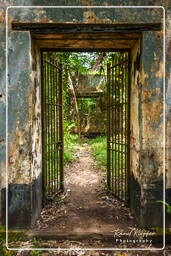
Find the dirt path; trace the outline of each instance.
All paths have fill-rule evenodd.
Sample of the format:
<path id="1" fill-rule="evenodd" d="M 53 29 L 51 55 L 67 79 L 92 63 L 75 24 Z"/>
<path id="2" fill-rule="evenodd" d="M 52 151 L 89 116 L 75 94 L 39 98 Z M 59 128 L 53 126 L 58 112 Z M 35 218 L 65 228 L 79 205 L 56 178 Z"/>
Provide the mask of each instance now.
<path id="1" fill-rule="evenodd" d="M 34 253 L 27 251 L 19 251 L 14 255 L 19 256 L 26 256 L 37 255 L 46 256 L 50 255 L 55 256 L 155 256 L 170 256 L 169 251 L 165 254 L 161 251 L 122 251 L 122 248 L 147 248 L 149 244 L 136 244 L 132 243 L 128 244 L 124 244 L 123 242 L 116 244 L 113 238 L 109 240 L 107 234 L 114 234 L 116 230 L 123 232 L 129 231 L 129 228 L 137 226 L 129 210 L 119 202 L 112 197 L 105 194 L 104 189 L 104 184 L 105 173 L 97 169 L 89 146 L 86 144 L 78 148 L 75 155 L 78 159 L 74 161 L 65 168 L 65 192 L 58 198 L 49 203 L 43 210 L 41 215 L 37 223 L 33 228 L 34 233 L 45 234 L 44 238 L 36 237 L 36 240 L 24 241 L 23 244 L 20 240 L 11 245 L 11 247 L 21 247 L 58 248 L 58 250 L 50 251 L 35 251 Z M 81 234 L 88 234 L 86 239 L 82 240 L 78 239 L 67 239 L 68 234 L 74 234 L 78 237 Z M 90 234 L 104 234 L 107 239 L 92 239 Z M 88 250 L 90 251 L 82 250 L 86 248 L 101 248 L 100 251 Z M 102 248 L 121 248 L 116 251 L 104 250 Z M 54 235 L 53 240 L 51 235 L 47 240 L 46 234 L 49 232 Z M 61 234 L 63 235 L 63 239 L 58 239 Z M 72 249 L 70 250 L 64 250 L 64 248 Z M 159 244 L 157 247 L 161 247 Z"/>
<path id="2" fill-rule="evenodd" d="M 128 209 L 115 199 L 106 195 L 104 191 L 104 181 L 105 173 L 97 169 L 96 165 L 91 152 L 89 144 L 84 144 L 78 148 L 75 155 L 78 158 L 66 167 L 64 175 L 65 179 L 65 192 L 57 200 L 50 203 L 44 208 L 35 228 L 35 230 L 49 231 L 64 234 L 110 234 L 118 230 L 129 231 L 129 227 L 133 227 L 136 226 L 135 222 Z"/>

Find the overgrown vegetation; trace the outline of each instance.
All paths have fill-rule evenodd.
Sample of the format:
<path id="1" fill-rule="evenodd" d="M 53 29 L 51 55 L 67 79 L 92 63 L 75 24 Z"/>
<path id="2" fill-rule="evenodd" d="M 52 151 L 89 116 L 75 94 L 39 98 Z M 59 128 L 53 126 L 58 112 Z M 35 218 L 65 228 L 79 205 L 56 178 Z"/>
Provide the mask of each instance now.
<path id="1" fill-rule="evenodd" d="M 70 130 L 74 127 L 74 123 L 70 123 L 66 121 L 64 123 L 64 164 L 66 164 L 74 160 L 75 159 L 74 155 L 75 149 L 76 151 L 76 147 L 78 144 L 78 135 L 74 134 L 71 134 Z"/>
<path id="2" fill-rule="evenodd" d="M 8 240 L 9 248 L 21 248 L 23 245 L 24 244 L 28 246 L 29 243 L 32 248 L 35 248 L 35 250 L 31 251 L 27 255 L 33 256 L 37 256 L 41 254 L 41 252 L 40 250 L 36 250 L 36 248 L 41 248 L 41 246 L 40 242 L 36 239 L 29 239 L 26 233 L 13 231 L 9 231 L 8 234 Z M 17 251 L 9 250 L 6 247 L 6 235 L 5 228 L 2 226 L 0 226 L 0 256 L 9 256 L 20 255 L 24 255 L 22 254 L 18 254 Z"/>
<path id="3" fill-rule="evenodd" d="M 63 135 L 60 121 L 62 117 L 61 109 L 61 95 L 63 95 L 64 146 L 64 163 L 65 165 L 75 159 L 74 154 L 78 144 L 81 143 L 81 134 L 93 133 L 102 135 L 106 133 L 107 91 L 106 81 L 107 73 L 107 64 L 113 63 L 112 56 L 116 54 L 117 56 L 121 53 L 83 52 L 46 52 L 45 55 L 45 63 L 44 67 L 45 77 L 44 82 L 45 86 L 44 97 L 45 104 L 44 108 L 48 113 L 44 115 L 45 123 L 44 146 L 46 166 L 48 171 L 53 172 L 47 175 L 48 184 L 53 184 L 52 179 L 58 179 L 60 167 L 60 163 L 59 159 L 61 146 L 62 137 Z M 107 156 L 106 137 L 98 137 L 90 142 L 95 159 L 99 167 L 103 169 L 106 169 Z M 119 89 L 119 83 L 122 82 L 122 74 L 116 66 L 115 70 L 116 80 Z M 116 98 L 124 101 L 122 90 L 118 90 Z M 80 96 L 80 88 L 85 92 L 89 95 Z M 62 84 L 63 88 L 61 93 L 60 81 L 62 76 Z M 62 73 L 58 72 L 62 69 Z M 62 66 L 57 64 L 62 63 Z M 53 67 L 58 67 L 57 70 Z M 89 94 L 94 93 L 93 96 Z M 51 76 L 52 73 L 55 77 Z M 51 70 L 51 66 L 54 68 Z"/>
<path id="4" fill-rule="evenodd" d="M 90 140 L 90 142 L 89 142 L 91 146 L 92 152 L 94 157 L 97 162 L 98 167 L 102 168 L 103 169 L 107 168 L 106 167 L 107 157 L 107 152 L 106 154 L 107 148 L 107 146 L 106 137 L 99 136 L 94 139 Z"/>
<path id="5" fill-rule="evenodd" d="M 85 98 L 84 100 L 76 98 L 78 82 L 80 75 L 95 75 L 93 74 L 101 75 L 105 75 L 105 69 L 104 67 L 107 63 L 108 57 L 109 53 L 101 53 L 97 52 L 91 53 L 86 52 L 80 53 L 69 52 L 67 53 L 57 53 L 57 57 L 63 64 L 63 84 L 64 92 L 63 90 L 64 112 L 64 164 L 68 163 L 75 159 L 74 154 L 75 148 L 76 150 L 76 145 L 80 143 L 81 129 L 82 126 L 85 126 L 89 113 L 96 111 L 96 100 L 91 98 Z M 78 135 L 73 134 L 72 131 L 77 131 Z M 105 148 L 103 151 L 105 156 Z M 103 163 L 105 166 L 105 159 Z M 100 160 L 100 154 L 98 158 Z"/>

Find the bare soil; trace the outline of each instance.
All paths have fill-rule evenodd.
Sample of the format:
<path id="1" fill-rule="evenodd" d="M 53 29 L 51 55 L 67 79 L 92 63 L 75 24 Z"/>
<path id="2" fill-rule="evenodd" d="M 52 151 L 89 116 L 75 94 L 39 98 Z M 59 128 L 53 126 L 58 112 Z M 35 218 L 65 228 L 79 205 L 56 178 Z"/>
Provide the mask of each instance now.
<path id="1" fill-rule="evenodd" d="M 37 235 L 38 247 L 41 248 L 59 248 L 58 251 L 45 251 L 40 252 L 40 255 L 75 255 L 98 256 L 102 255 L 125 256 L 141 256 L 164 255 L 162 251 L 122 251 L 123 248 L 137 248 L 141 249 L 152 246 L 148 244 L 116 243 L 115 238 L 118 238 L 118 232 L 129 232 L 131 228 L 135 228 L 139 231 L 135 220 L 130 211 L 126 206 L 111 195 L 107 194 L 105 190 L 105 181 L 106 173 L 103 171 L 98 169 L 90 148 L 89 144 L 84 144 L 78 147 L 75 154 L 76 159 L 65 167 L 65 192 L 50 202 L 48 202 L 36 224 L 33 228 L 33 233 L 43 234 L 43 237 Z M 105 250 L 104 252 L 104 248 L 118 248 L 118 251 Z M 86 248 L 90 248 L 88 251 L 82 249 Z M 101 240 L 97 235 L 102 235 Z M 98 250 L 90 250 L 95 247 Z M 32 255 L 27 253 L 22 255 Z M 70 250 L 65 250 L 65 248 L 69 248 Z M 107 239 L 109 235 L 111 239 Z M 102 248 L 99 252 L 98 248 Z M 113 236 L 117 233 L 116 237 Z"/>

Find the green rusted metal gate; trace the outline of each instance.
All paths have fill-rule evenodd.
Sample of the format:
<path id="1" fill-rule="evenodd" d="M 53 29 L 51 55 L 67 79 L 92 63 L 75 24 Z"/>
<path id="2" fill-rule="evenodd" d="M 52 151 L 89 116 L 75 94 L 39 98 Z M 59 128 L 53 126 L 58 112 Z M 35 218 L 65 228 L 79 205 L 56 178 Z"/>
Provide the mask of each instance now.
<path id="1" fill-rule="evenodd" d="M 62 65 L 58 62 L 56 52 L 42 52 L 41 54 L 42 62 L 41 60 L 42 70 L 42 145 L 43 179 L 43 183 L 44 199 L 51 197 L 56 194 L 63 190 L 63 128 L 62 91 Z"/>
<path id="2" fill-rule="evenodd" d="M 109 190 L 119 199 L 127 203 L 129 199 L 129 149 L 129 133 L 130 129 L 129 125 L 130 113 L 130 98 L 129 65 L 129 52 L 120 52 L 113 54 L 111 63 L 108 64 L 107 69 L 107 96 L 108 100 L 107 121 L 108 119 L 107 126 L 107 182 Z"/>

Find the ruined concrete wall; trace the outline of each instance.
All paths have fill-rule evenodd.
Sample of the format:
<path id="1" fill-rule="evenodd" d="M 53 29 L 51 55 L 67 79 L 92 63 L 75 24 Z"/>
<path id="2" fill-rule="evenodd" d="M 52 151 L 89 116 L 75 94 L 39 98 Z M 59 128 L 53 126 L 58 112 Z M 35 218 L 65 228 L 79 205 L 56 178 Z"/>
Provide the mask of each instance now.
<path id="1" fill-rule="evenodd" d="M 171 205 L 171 3 L 170 6 L 167 10 L 166 13 L 166 67 L 165 65 L 166 71 L 166 107 L 165 111 L 166 115 L 166 202 L 170 203 Z M 166 226 L 167 226 L 171 227 L 171 219 L 170 214 L 166 213 Z"/>
<path id="2" fill-rule="evenodd" d="M 5 175 L 6 155 L 6 146 L 5 142 L 6 134 L 6 121 L 5 123 L 6 115 L 6 92 L 5 79 L 6 81 L 5 72 L 5 66 L 6 68 L 5 61 L 5 10 L 0 4 L 0 33 L 1 37 L 0 50 L 0 97 L 0 146 L 0 195 L 0 224 L 3 217 L 1 213 L 5 211 L 5 188 L 6 182 Z"/>
<path id="3" fill-rule="evenodd" d="M 106 24 L 111 23 L 119 24 L 124 23 L 122 24 L 137 23 L 154 23 L 160 22 L 164 11 L 160 8 L 156 8 L 152 9 L 152 8 L 147 9 L 143 8 L 134 9 L 126 8 L 128 9 L 112 8 L 107 9 L 93 8 L 89 9 L 83 8 L 75 8 L 71 10 L 63 8 L 35 8 L 29 9 L 27 8 L 9 9 L 9 16 L 16 22 L 57 22 L 61 23 L 65 22 L 80 23 L 102 23 Z M 80 1 L 76 0 L 71 2 L 70 6 L 77 6 L 98 5 L 96 6 L 104 5 L 109 6 L 107 5 L 112 5 L 116 6 L 115 1 L 106 1 L 105 3 L 102 1 L 90 1 L 93 3 L 91 4 L 87 1 Z M 56 1 L 54 5 L 53 0 L 48 2 L 49 6 L 53 5 L 60 6 L 69 6 L 68 1 L 60 0 L 62 1 Z M 29 2 L 35 3 L 35 7 L 37 5 L 43 6 L 42 1 L 37 0 L 33 1 L 28 1 L 27 6 L 29 6 Z M 138 6 L 138 1 L 135 1 L 134 5 L 135 4 Z M 143 5 L 142 4 L 141 0 L 139 0 L 140 4 L 139 5 Z M 133 1 L 129 1 L 129 4 L 133 3 Z M 119 6 L 121 4 L 116 4 Z"/>
<path id="4" fill-rule="evenodd" d="M 42 208 L 42 191 L 41 162 L 42 164 L 41 155 L 41 104 L 40 100 L 41 88 L 40 74 L 41 70 L 40 65 L 40 51 L 37 49 L 32 40 L 29 32 L 11 32 L 9 39 L 9 87 L 8 96 L 9 94 L 8 105 L 9 124 L 8 133 L 9 137 L 8 144 L 8 163 L 9 203 L 9 227 L 18 226 L 26 226 L 32 223 L 37 216 L 39 215 Z"/>
<path id="5" fill-rule="evenodd" d="M 8 68 L 9 66 L 8 74 L 8 121 L 8 164 L 9 202 L 9 226 L 16 226 L 21 224 L 19 223 L 26 223 L 30 222 L 31 214 L 30 208 L 31 206 L 30 201 L 31 167 L 31 139 L 30 134 L 32 123 L 32 103 L 31 92 L 32 88 L 31 73 L 31 61 L 30 57 L 31 45 L 31 38 L 29 32 L 23 32 L 19 33 L 15 32 L 11 32 L 9 36 L 9 49 Z"/>
<path id="6" fill-rule="evenodd" d="M 142 46 L 141 89 L 141 110 L 140 108 L 141 119 L 140 130 L 142 134 L 142 140 L 140 150 L 140 162 L 141 192 L 142 205 L 141 220 L 142 223 L 146 223 L 147 227 L 149 225 L 156 226 L 155 219 L 158 218 L 158 224 L 162 225 L 162 206 L 156 203 L 156 200 L 162 200 L 163 196 L 163 162 L 164 152 L 163 127 L 164 129 L 163 102 L 164 98 L 163 91 L 163 36 L 162 32 L 145 32 L 143 36 Z"/>
<path id="7" fill-rule="evenodd" d="M 163 92 L 163 36 L 161 32 L 144 32 L 142 40 L 135 45 L 132 50 L 131 91 L 131 121 L 130 125 L 131 135 L 131 154 L 130 187 L 131 207 L 135 215 L 143 226 L 154 226 L 158 225 L 162 226 L 163 215 L 162 212 L 162 205 L 156 203 L 156 200 L 162 200 L 163 196 L 163 162 L 164 150 L 163 130 L 164 126 L 163 107 L 163 101 L 164 97 Z"/>
<path id="8" fill-rule="evenodd" d="M 77 99 L 79 112 L 81 127 L 81 133 L 86 135 L 89 136 L 105 135 L 106 134 L 107 116 L 107 107 L 106 109 L 107 102 L 106 95 L 101 95 L 101 96 L 93 98 L 91 98 L 91 106 L 86 104 L 84 98 L 79 98 Z M 78 128 L 77 126 L 73 128 L 73 133 L 78 133 Z M 74 112 L 71 118 L 74 120 Z M 88 99 L 89 101 L 90 103 L 90 99 Z"/>
<path id="9" fill-rule="evenodd" d="M 32 92 L 32 106 L 31 104 L 32 112 L 32 126 L 31 130 L 32 146 L 32 151 L 31 174 L 31 208 L 32 216 L 31 221 L 33 224 L 38 217 L 39 216 L 42 209 L 42 199 L 43 195 L 42 190 L 42 135 L 41 122 L 42 118 L 41 113 L 41 58 L 40 49 L 33 40 L 31 41 L 32 45 L 31 58 L 32 66 L 31 70 L 32 70 L 31 76 L 33 85 Z"/>
<path id="10" fill-rule="evenodd" d="M 131 88 L 130 99 L 130 150 L 130 183 L 129 187 L 130 193 L 130 206 L 135 216 L 139 217 L 141 210 L 140 199 L 141 195 L 140 184 L 140 146 L 141 142 L 140 133 L 140 118 L 141 118 L 139 114 L 140 104 L 140 70 L 141 48 L 141 40 L 139 39 L 131 50 L 131 70 L 130 79 L 131 83 L 130 88 Z"/>
<path id="11" fill-rule="evenodd" d="M 40 123 L 38 119 L 33 125 L 34 115 L 38 115 L 39 111 L 34 103 L 33 98 L 36 98 L 39 93 L 37 88 L 37 96 L 32 92 L 35 88 L 35 81 L 33 81 L 33 70 L 31 54 L 31 38 L 29 32 L 10 32 L 9 52 L 9 132 L 9 180 L 11 184 L 9 187 L 10 196 L 9 207 L 11 210 L 11 217 L 17 214 L 20 222 L 27 223 L 31 222 L 31 208 L 30 197 L 33 203 L 32 184 L 32 178 L 39 176 L 40 164 L 40 141 L 36 144 L 32 144 L 32 136 L 35 130 L 35 142 L 37 136 L 40 135 L 38 131 Z M 161 192 L 162 162 L 161 150 L 162 150 L 162 98 L 162 79 L 160 76 L 160 70 L 162 66 L 161 59 L 161 50 L 159 45 L 156 45 L 156 40 L 162 42 L 157 32 L 153 37 L 150 31 L 144 34 L 143 44 L 144 54 L 142 58 L 143 67 L 142 72 L 142 106 L 139 110 L 140 116 L 141 137 L 142 135 L 141 148 L 142 152 L 140 169 L 141 185 L 143 180 L 147 187 L 140 186 L 141 195 L 152 196 L 151 198 L 159 199 L 160 193 L 155 192 Z M 53 22 L 110 23 L 142 23 L 161 22 L 162 9 L 111 9 L 72 9 L 72 11 L 65 9 L 43 9 L 20 9 L 10 10 L 9 21 L 38 22 Z M 4 50 L 5 44 L 5 8 L 10 5 L 41 5 L 46 4 L 39 0 L 34 1 L 28 0 L 27 3 L 24 1 L 1 1 L 0 18 L 1 25 L 0 34 L 3 39 L 0 44 L 0 75 L 2 83 L 0 85 L 0 94 L 3 94 L 0 98 L 0 119 L 5 121 L 5 54 Z M 60 5 L 67 6 L 68 4 L 75 5 L 132 5 L 164 5 L 168 7 L 168 1 L 150 1 L 133 0 L 120 2 L 99 0 L 93 1 L 74 0 L 71 4 L 64 0 L 54 1 L 50 0 L 47 5 Z M 5 186 L 4 176 L 5 172 L 5 123 L 1 121 L 0 138 L 0 147 L 1 185 L 1 195 L 4 201 L 3 193 Z M 170 126 L 170 87 L 170 67 L 168 64 L 167 69 L 167 78 L 166 82 L 167 88 L 167 131 L 169 136 Z M 150 212 L 151 202 L 142 202 L 142 209 L 141 222 L 145 223 L 144 215 L 147 220 L 149 215 L 155 212 Z M 167 24 L 168 31 L 167 44 L 167 62 L 170 63 L 170 25 L 169 21 L 170 11 L 168 8 Z M 168 174 L 170 171 L 169 163 L 170 159 L 170 140 L 168 135 L 167 145 L 168 147 Z M 36 162 L 33 158 L 36 147 L 39 153 Z M 19 208 L 24 209 L 19 212 L 14 211 Z M 169 181 L 167 181 L 167 187 L 170 188 Z M 151 74 L 149 77 L 146 76 L 147 72 Z M 153 60 L 152 64 L 150 60 L 151 56 Z M 152 178 L 152 184 L 148 184 Z M 19 202 L 14 199 L 20 198 Z M 157 191 L 153 189 L 156 185 Z M 166 179 L 169 180 L 169 174 Z M 35 168 L 31 168 L 34 164 Z M 154 146 L 151 147 L 152 142 Z M 154 71 L 157 71 L 155 75 Z"/>

